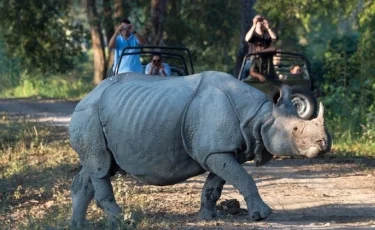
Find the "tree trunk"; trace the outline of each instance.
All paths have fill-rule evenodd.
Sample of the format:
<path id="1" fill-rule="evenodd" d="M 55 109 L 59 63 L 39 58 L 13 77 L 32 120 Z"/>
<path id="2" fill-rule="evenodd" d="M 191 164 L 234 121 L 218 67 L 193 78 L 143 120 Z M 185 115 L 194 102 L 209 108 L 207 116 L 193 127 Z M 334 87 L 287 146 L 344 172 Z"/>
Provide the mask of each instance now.
<path id="1" fill-rule="evenodd" d="M 104 22 L 103 24 L 105 32 L 106 43 L 107 45 L 115 31 L 115 26 L 113 19 L 113 14 L 112 5 L 111 7 L 112 1 L 110 0 L 103 0 L 103 10 Z M 106 63 L 107 68 L 111 68 L 111 65 L 112 67 L 114 57 L 113 50 L 108 50 L 108 54 L 107 58 Z"/>
<path id="2" fill-rule="evenodd" d="M 103 0 L 103 11 L 104 21 L 103 25 L 105 32 L 106 42 L 108 43 L 110 39 L 114 33 L 115 29 L 115 27 L 113 19 L 113 11 L 111 6 L 112 2 L 111 0 Z"/>
<path id="3" fill-rule="evenodd" d="M 154 45 L 163 45 L 163 36 L 165 19 L 167 0 L 151 0 L 151 16 L 146 29 L 146 33 L 148 36 L 148 43 Z"/>
<path id="4" fill-rule="evenodd" d="M 90 27 L 91 37 L 92 41 L 92 45 L 94 56 L 94 75 L 93 81 L 96 85 L 102 80 L 103 80 L 106 74 L 106 60 L 105 56 L 103 36 L 100 23 L 100 20 L 97 13 L 96 4 L 95 0 L 87 0 L 86 4 L 87 10 L 87 15 Z"/>
<path id="5" fill-rule="evenodd" d="M 248 52 L 248 43 L 245 41 L 245 37 L 252 24 L 252 20 L 256 13 L 253 7 L 256 1 L 257 0 L 242 0 L 242 3 L 243 9 L 241 13 L 242 17 L 241 18 L 241 32 L 239 50 L 238 50 L 236 63 L 235 74 L 236 78 L 238 76 L 242 63 L 243 59 Z"/>

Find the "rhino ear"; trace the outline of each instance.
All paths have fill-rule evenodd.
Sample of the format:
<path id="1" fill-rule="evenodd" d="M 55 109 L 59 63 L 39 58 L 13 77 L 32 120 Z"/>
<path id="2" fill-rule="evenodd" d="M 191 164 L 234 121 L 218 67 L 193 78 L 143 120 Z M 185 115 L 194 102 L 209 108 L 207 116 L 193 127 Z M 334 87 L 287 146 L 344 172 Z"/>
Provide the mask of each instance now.
<path id="1" fill-rule="evenodd" d="M 275 104 L 277 104 L 281 96 L 281 88 L 279 86 L 273 85 L 270 89 L 268 95 L 269 99 Z"/>
<path id="2" fill-rule="evenodd" d="M 290 87 L 286 85 L 281 85 L 281 87 L 275 85 L 273 86 L 272 86 L 269 92 L 269 99 L 275 104 L 279 106 L 282 102 L 289 101 L 291 100 L 291 97 L 292 91 Z"/>
<path id="3" fill-rule="evenodd" d="M 287 85 L 282 85 L 281 88 L 281 94 L 280 98 L 284 101 L 290 101 L 291 99 L 292 91 L 291 87 L 290 87 Z"/>

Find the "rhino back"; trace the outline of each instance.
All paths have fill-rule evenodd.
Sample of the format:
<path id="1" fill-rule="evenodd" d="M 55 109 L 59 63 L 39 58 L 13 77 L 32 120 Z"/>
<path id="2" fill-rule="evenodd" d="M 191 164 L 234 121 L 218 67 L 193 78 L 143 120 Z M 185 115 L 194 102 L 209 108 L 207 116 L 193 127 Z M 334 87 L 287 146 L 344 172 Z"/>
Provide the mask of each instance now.
<path id="1" fill-rule="evenodd" d="M 172 184 L 183 180 L 204 170 L 185 152 L 181 137 L 181 119 L 185 109 L 189 102 L 193 97 L 201 81 L 201 75 L 193 75 L 188 77 L 178 78 L 162 78 L 154 77 L 134 78 L 119 82 L 106 89 L 103 93 L 99 103 L 99 110 L 100 118 L 107 141 L 107 146 L 111 151 L 118 165 L 127 172 L 146 182 L 153 184 Z"/>

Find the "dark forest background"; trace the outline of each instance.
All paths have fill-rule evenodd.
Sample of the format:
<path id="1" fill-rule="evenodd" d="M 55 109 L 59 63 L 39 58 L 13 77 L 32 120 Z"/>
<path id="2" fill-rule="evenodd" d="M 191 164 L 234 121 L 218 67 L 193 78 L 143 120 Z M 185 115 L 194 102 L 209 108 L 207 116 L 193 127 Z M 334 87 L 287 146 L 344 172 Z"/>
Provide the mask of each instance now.
<path id="1" fill-rule="evenodd" d="M 333 132 L 336 151 L 366 155 L 375 155 L 375 4 L 373 0 L 353 0 L 349 1 L 331 0 L 278 0 L 236 0 L 232 1 L 216 0 L 73 0 L 66 1 L 54 0 L 38 1 L 34 0 L 0 0 L 0 96 L 4 98 L 29 97 L 79 99 L 93 88 L 105 75 L 112 62 L 112 55 L 105 45 L 122 18 L 129 18 L 135 26 L 137 32 L 146 37 L 149 45 L 181 46 L 189 48 L 192 53 L 196 71 L 215 70 L 236 74 L 239 64 L 247 50 L 244 35 L 251 26 L 252 19 L 257 13 L 265 16 L 279 36 L 277 46 L 283 50 L 304 53 L 310 60 L 316 84 L 321 88 L 324 96 L 318 99 L 326 106 L 327 125 Z"/>

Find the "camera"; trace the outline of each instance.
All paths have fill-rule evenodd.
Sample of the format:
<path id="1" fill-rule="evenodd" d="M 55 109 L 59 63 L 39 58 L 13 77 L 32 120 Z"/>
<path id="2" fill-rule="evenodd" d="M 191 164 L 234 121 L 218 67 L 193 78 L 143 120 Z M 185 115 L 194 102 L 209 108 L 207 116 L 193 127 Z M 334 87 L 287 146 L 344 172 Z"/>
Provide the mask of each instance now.
<path id="1" fill-rule="evenodd" d="M 129 25 L 127 26 L 123 26 L 121 27 L 121 31 L 127 30 L 130 29 L 131 26 Z"/>
<path id="2" fill-rule="evenodd" d="M 258 18 L 259 23 L 260 22 L 263 22 L 264 18 L 262 17 Z"/>

